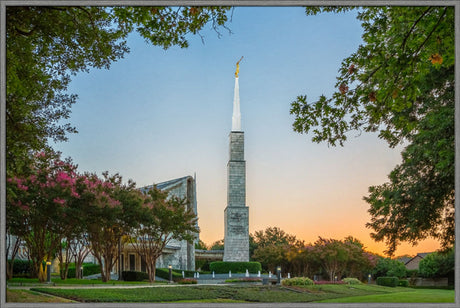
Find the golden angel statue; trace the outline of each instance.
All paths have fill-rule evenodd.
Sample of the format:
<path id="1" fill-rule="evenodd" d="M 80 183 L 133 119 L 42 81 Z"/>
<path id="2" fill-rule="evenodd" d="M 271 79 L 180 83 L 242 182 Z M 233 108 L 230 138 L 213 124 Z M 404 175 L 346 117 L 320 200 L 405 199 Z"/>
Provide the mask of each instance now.
<path id="1" fill-rule="evenodd" d="M 238 62 L 237 61 L 236 66 L 235 77 L 238 78 L 239 70 L 239 64 L 242 59 L 243 59 L 243 55 Z"/>

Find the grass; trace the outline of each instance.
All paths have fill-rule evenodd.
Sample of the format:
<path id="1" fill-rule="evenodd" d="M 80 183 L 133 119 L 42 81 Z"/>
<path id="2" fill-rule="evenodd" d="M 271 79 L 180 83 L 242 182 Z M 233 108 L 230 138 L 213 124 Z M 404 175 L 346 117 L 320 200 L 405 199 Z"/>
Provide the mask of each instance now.
<path id="1" fill-rule="evenodd" d="M 58 297 L 33 291 L 25 290 L 15 290 L 7 289 L 6 298 L 7 302 L 38 303 L 42 303 L 44 302 L 49 303 L 54 302 L 52 303 L 60 302 L 58 303 L 69 302 L 75 302 L 68 299 Z"/>
<path id="2" fill-rule="evenodd" d="M 363 296 L 357 296 L 347 297 L 331 300 L 333 299 L 324 300 L 318 302 L 325 303 L 398 303 L 451 303 L 455 302 L 455 296 L 454 291 L 449 290 L 431 289 L 409 289 L 405 288 L 406 291 L 397 293 L 397 295 L 393 294 L 378 294 Z"/>
<path id="3" fill-rule="evenodd" d="M 126 281 L 110 280 L 107 282 L 103 282 L 99 279 L 83 279 L 69 278 L 65 280 L 61 280 L 58 276 L 57 278 L 51 278 L 52 286 L 57 285 L 55 286 L 64 285 L 96 285 L 94 284 L 101 285 L 128 285 L 151 284 L 147 281 L 141 281 L 143 282 L 135 281 Z M 42 285 L 46 285 L 46 283 L 39 283 L 38 279 L 28 278 L 12 278 L 7 281 L 8 286 L 17 286 Z M 163 282 L 158 281 L 154 283 L 156 284 L 167 283 Z"/>
<path id="4" fill-rule="evenodd" d="M 149 287 L 143 287 L 126 289 L 120 288 L 74 289 L 34 288 L 32 290 L 70 299 L 82 302 L 293 302 L 334 302 L 338 303 L 353 302 L 430 302 L 434 303 L 449 302 L 454 302 L 454 290 L 446 290 L 416 289 L 399 287 L 393 288 L 371 285 L 319 285 L 299 287 L 266 286 L 256 285 L 222 285 L 218 286 L 194 285 L 193 286 Z"/>

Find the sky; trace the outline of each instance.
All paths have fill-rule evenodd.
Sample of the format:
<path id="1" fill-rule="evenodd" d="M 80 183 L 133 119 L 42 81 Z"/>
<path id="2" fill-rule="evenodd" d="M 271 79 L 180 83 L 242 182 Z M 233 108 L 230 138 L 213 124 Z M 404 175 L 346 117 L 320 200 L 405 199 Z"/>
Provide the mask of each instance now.
<path id="1" fill-rule="evenodd" d="M 362 198 L 368 194 L 368 186 L 384 184 L 391 170 L 402 160 L 400 154 L 404 144 L 392 149 L 374 133 L 352 133 L 343 147 L 329 147 L 324 143 L 318 144 L 311 141 L 312 136 L 293 132 L 294 116 L 290 115 L 290 104 L 299 95 L 307 95 L 309 101 L 332 94 L 341 61 L 355 51 L 361 43 L 362 29 L 355 12 L 306 16 L 303 7 L 236 7 L 228 25 L 232 33 L 222 28 L 220 38 L 208 25 L 202 32 L 204 43 L 199 36 L 188 36 L 190 47 L 185 50 L 175 46 L 167 50 L 149 44 L 134 32 L 128 39 L 130 53 L 106 70 L 95 69 L 74 76 L 68 91 L 79 96 L 68 121 L 77 128 L 78 134 L 69 135 L 69 142 L 54 144 L 55 148 L 78 164 L 80 171 L 120 173 L 125 180 L 133 179 L 139 187 L 196 174 L 198 214 L 201 238 L 207 245 L 224 238 L 224 210 L 226 206 L 227 167 L 232 114 L 235 64 L 241 57 L 239 79 L 242 128 L 245 134 L 246 185 L 246 204 L 249 208 L 249 233 L 277 226 L 309 244 L 319 237 L 341 239 L 351 235 L 363 242 L 369 251 L 383 254 L 386 245 L 372 241 L 365 223 L 370 221 L 369 206 Z M 430 252 L 440 248 L 435 240 L 426 240 L 415 246 L 404 244 L 396 251 L 396 255 Z"/>

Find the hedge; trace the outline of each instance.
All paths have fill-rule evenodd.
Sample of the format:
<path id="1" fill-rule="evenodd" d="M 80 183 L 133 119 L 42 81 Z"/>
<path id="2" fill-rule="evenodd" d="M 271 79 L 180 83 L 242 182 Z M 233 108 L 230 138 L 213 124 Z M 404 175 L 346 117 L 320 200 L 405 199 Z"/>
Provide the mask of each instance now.
<path id="1" fill-rule="evenodd" d="M 149 279 L 148 274 L 144 272 L 132 271 L 122 271 L 122 279 L 125 281 L 140 281 L 147 280 Z"/>
<path id="2" fill-rule="evenodd" d="M 399 280 L 398 285 L 399 286 L 404 287 L 408 287 L 409 285 L 409 281 L 404 279 L 405 280 Z"/>
<path id="3" fill-rule="evenodd" d="M 227 273 L 230 271 L 233 273 L 245 273 L 247 269 L 250 273 L 257 273 L 262 270 L 261 264 L 258 262 L 231 262 L 215 261 L 217 262 L 212 262 L 209 267 L 211 272 L 214 272 L 218 274 Z"/>
<path id="4" fill-rule="evenodd" d="M 376 281 L 377 285 L 392 287 L 394 287 L 398 286 L 399 282 L 399 279 L 396 277 L 378 277 Z"/>
<path id="5" fill-rule="evenodd" d="M 23 260 L 15 259 L 13 263 L 13 276 L 19 275 L 30 274 L 32 266 L 32 261 L 27 260 Z M 8 260 L 8 263 L 11 263 L 11 260 Z"/>
<path id="6" fill-rule="evenodd" d="M 293 277 L 295 278 L 283 279 L 281 283 L 284 286 L 294 286 L 313 285 L 315 284 L 314 281 L 306 277 Z"/>
<path id="7" fill-rule="evenodd" d="M 156 276 L 157 276 L 164 279 L 169 281 L 169 269 L 167 268 L 156 268 Z M 172 270 L 172 277 L 173 281 L 175 281 L 183 278 L 181 273 L 176 272 L 178 271 Z"/>
<path id="8" fill-rule="evenodd" d="M 345 281 L 344 282 L 351 285 L 352 284 L 361 284 L 361 281 L 359 279 L 355 278 L 345 278 L 341 280 Z"/>

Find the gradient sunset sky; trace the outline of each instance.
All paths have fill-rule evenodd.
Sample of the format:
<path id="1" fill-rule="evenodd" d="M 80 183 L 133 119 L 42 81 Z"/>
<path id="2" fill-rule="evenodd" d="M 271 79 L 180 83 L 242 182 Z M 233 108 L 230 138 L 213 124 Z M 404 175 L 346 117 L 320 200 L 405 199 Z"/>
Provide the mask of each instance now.
<path id="1" fill-rule="evenodd" d="M 201 239 L 207 244 L 223 238 L 228 156 L 228 137 L 231 127 L 235 63 L 243 56 L 239 78 L 242 124 L 245 135 L 245 148 L 247 191 L 246 203 L 249 207 L 249 229 L 251 233 L 275 226 L 310 243 L 320 237 L 342 239 L 350 234 L 362 241 L 368 250 L 382 254 L 384 243 L 374 243 L 364 225 L 369 221 L 368 204 L 363 201 L 369 186 L 386 183 L 388 174 L 401 161 L 400 152 L 405 145 L 392 149 L 374 133 L 351 133 L 344 147 L 332 147 L 311 142 L 312 135 L 301 135 L 291 130 L 294 117 L 289 114 L 290 104 L 299 95 L 306 94 L 311 102 L 322 94 L 329 95 L 333 92 L 341 60 L 356 50 L 361 42 L 362 29 L 355 12 L 306 16 L 303 7 L 236 7 L 228 25 L 232 33 L 221 28 L 221 37 L 208 27 L 201 32 L 204 38 L 189 36 L 191 46 L 185 50 L 176 47 L 166 50 L 148 44 L 135 33 L 130 36 L 128 42 L 131 52 L 124 58 L 113 64 L 109 70 L 94 70 L 74 76 L 69 92 L 79 96 L 69 120 L 80 133 L 69 136 L 69 142 L 54 145 L 66 157 L 71 156 L 81 171 L 120 173 L 126 180 L 133 179 L 139 187 L 196 173 L 198 213 Z M 404 244 L 396 251 L 396 255 L 435 251 L 439 246 L 434 240 L 427 240 L 414 247 Z"/>

